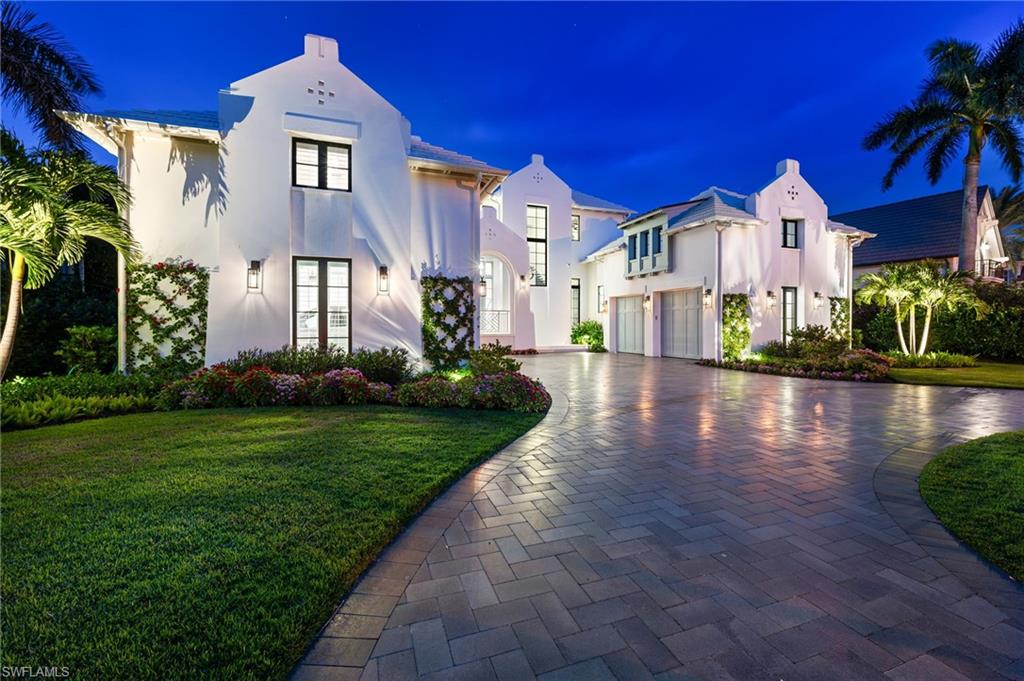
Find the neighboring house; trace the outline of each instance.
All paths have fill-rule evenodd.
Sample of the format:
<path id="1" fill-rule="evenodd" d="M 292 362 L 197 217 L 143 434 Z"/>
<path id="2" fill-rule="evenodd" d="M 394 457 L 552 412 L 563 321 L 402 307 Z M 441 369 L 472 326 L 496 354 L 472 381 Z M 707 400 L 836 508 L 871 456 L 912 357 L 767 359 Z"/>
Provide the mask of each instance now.
<path id="1" fill-rule="evenodd" d="M 335 40 L 307 34 L 302 55 L 235 82 L 220 94 L 217 112 L 129 111 L 93 114 L 64 112 L 63 117 L 118 158 L 119 172 L 135 197 L 127 219 L 147 261 L 186 257 L 211 271 L 208 312 L 207 364 L 222 360 L 245 348 L 336 344 L 342 348 L 400 346 L 421 355 L 421 275 L 438 271 L 453 276 L 479 276 L 481 203 L 508 173 L 471 158 L 426 143 L 411 134 L 410 123 L 400 112 L 340 63 Z M 121 357 L 125 332 L 123 282 L 120 319 Z"/>
<path id="2" fill-rule="evenodd" d="M 482 219 L 481 254 L 486 293 L 481 302 L 481 332 L 483 341 L 497 340 L 516 348 L 558 349 L 569 346 L 571 325 L 586 319 L 597 319 L 597 301 L 583 292 L 595 288 L 598 282 L 590 281 L 591 271 L 583 262 L 587 255 L 616 236 L 619 224 L 631 211 L 627 208 L 572 189 L 545 164 L 542 155 L 534 154 L 529 165 L 511 174 L 485 204 Z"/>
<path id="3" fill-rule="evenodd" d="M 785 337 L 788 331 L 807 324 L 830 325 L 830 297 L 849 297 L 854 248 L 873 234 L 830 220 L 826 205 L 800 173 L 798 162 L 786 159 L 777 165 L 775 178 L 756 193 L 744 195 L 712 187 L 689 200 L 648 211 L 619 225 L 621 236 L 588 256 L 587 297 L 599 302 L 609 351 L 688 358 L 722 358 L 722 294 L 731 293 L 749 294 L 753 349 Z"/>
<path id="4" fill-rule="evenodd" d="M 961 235 L 962 207 L 963 191 L 957 190 L 843 213 L 833 216 L 836 220 L 855 227 L 875 232 L 877 236 L 854 253 L 854 278 L 866 273 L 876 271 L 884 264 L 932 259 L 943 261 L 950 270 L 955 270 L 958 266 Z M 1012 273 L 993 205 L 991 193 L 987 185 L 978 188 L 978 239 L 976 257 L 978 271 L 985 278 L 1003 280 Z"/>

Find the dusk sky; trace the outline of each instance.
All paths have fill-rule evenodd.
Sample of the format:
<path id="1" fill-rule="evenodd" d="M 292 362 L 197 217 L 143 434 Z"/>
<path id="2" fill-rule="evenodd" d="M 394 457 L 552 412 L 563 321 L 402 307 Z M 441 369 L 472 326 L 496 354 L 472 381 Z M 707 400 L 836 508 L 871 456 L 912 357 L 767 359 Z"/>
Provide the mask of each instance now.
<path id="1" fill-rule="evenodd" d="M 514 171 L 527 163 L 531 153 L 543 153 L 548 165 L 573 187 L 641 210 L 688 198 L 711 184 L 748 194 L 771 179 L 775 163 L 786 156 L 798 159 L 805 175 L 834 212 L 960 187 L 961 164 L 951 165 L 937 189 L 926 183 L 921 159 L 905 170 L 889 193 L 879 188 L 890 155 L 861 150 L 860 140 L 875 121 L 913 96 L 928 66 L 922 52 L 933 39 L 951 36 L 988 44 L 1022 12 L 1020 4 L 809 4 L 474 4 L 80 3 L 29 5 L 43 19 L 52 23 L 93 66 L 106 92 L 88 102 L 88 110 L 126 108 L 215 109 L 218 88 L 301 53 L 305 32 L 337 38 L 342 62 L 411 119 L 414 133 L 427 140 Z M 982 168 L 982 181 L 1000 188 L 1009 179 L 990 152 Z M 25 139 L 31 132 L 4 106 L 4 121 Z M 109 163 L 113 158 L 96 148 L 95 157 Z"/>

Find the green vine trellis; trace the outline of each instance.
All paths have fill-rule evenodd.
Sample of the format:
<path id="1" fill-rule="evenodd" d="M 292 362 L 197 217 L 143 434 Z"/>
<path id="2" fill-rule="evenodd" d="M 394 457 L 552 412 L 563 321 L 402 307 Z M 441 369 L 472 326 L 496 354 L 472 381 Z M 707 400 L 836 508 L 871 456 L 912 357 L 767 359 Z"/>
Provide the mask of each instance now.
<path id="1" fill-rule="evenodd" d="M 850 314 L 849 301 L 846 297 L 838 296 L 833 296 L 829 298 L 830 302 L 830 326 L 832 333 L 841 338 L 848 339 Z"/>
<path id="2" fill-rule="evenodd" d="M 128 368 L 133 369 L 169 362 L 177 364 L 188 372 L 204 365 L 207 328 L 207 310 L 210 274 L 190 260 L 170 259 L 162 262 L 140 264 L 128 269 L 129 284 L 127 294 L 127 340 Z"/>
<path id="3" fill-rule="evenodd" d="M 475 316 L 474 281 L 469 277 L 448 277 L 441 275 L 430 275 L 421 277 L 422 295 L 422 334 L 424 358 L 434 367 L 440 369 L 449 369 L 457 367 L 460 361 L 468 358 L 474 342 L 474 320 Z"/>
<path id="4" fill-rule="evenodd" d="M 741 358 L 748 348 L 751 340 L 751 330 L 749 304 L 749 296 L 745 294 L 723 294 L 722 327 L 722 343 L 723 357 L 727 360 L 735 360 Z"/>

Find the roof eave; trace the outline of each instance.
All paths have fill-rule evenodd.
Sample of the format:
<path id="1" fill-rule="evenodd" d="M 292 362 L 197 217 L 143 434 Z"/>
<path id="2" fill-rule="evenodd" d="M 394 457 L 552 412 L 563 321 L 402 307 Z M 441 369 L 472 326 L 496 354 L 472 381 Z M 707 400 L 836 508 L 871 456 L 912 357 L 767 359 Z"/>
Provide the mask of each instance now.
<path id="1" fill-rule="evenodd" d="M 111 153 L 116 153 L 116 147 L 119 143 L 112 134 L 115 131 L 142 132 L 168 136 L 197 139 L 213 143 L 220 143 L 219 130 L 189 126 L 180 126 L 133 119 L 59 110 L 54 112 L 77 130 L 99 144 Z M 111 148 L 112 143 L 115 147 Z"/>

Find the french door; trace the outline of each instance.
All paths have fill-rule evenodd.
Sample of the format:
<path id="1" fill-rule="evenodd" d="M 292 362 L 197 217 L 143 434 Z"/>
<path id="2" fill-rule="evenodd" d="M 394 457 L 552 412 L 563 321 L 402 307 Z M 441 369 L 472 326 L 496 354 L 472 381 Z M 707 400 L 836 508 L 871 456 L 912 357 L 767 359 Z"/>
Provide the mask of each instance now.
<path id="1" fill-rule="evenodd" d="M 295 347 L 323 347 L 334 346 L 351 352 L 351 263 L 350 259 L 297 257 L 293 261 L 293 343 Z"/>

